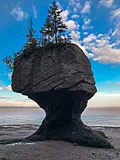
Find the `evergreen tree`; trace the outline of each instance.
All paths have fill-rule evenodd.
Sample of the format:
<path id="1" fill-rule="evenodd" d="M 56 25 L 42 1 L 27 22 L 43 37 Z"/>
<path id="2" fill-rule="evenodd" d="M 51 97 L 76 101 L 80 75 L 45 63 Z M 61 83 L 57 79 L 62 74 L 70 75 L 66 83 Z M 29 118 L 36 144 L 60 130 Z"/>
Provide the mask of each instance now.
<path id="1" fill-rule="evenodd" d="M 38 44 L 37 40 L 34 35 L 35 31 L 33 28 L 33 24 L 32 19 L 30 19 L 27 27 L 28 31 L 27 35 L 26 33 L 26 37 L 28 40 L 26 44 L 25 44 L 22 50 L 23 55 L 24 54 L 28 54 L 33 53 L 38 46 Z"/>
<path id="2" fill-rule="evenodd" d="M 62 10 L 59 9 L 56 1 L 54 0 L 55 1 L 51 4 L 53 5 L 49 7 L 51 8 L 48 10 L 48 16 L 46 20 L 46 23 L 45 23 L 43 28 L 39 31 L 42 33 L 43 39 L 44 41 L 44 38 L 48 40 L 47 41 L 48 43 L 52 41 L 57 44 L 59 41 L 60 43 L 62 36 L 63 38 L 62 34 L 63 35 L 67 28 L 67 26 L 62 22 L 62 18 L 61 14 Z"/>
<path id="3" fill-rule="evenodd" d="M 4 60 L 3 60 L 6 66 L 11 70 L 14 68 L 14 58 L 11 56 L 6 56 L 8 57 L 4 58 Z"/>
<path id="4" fill-rule="evenodd" d="M 41 28 L 40 32 L 42 35 L 42 40 L 41 38 L 42 43 L 41 41 L 43 47 L 44 46 L 45 46 L 53 40 L 51 40 L 52 34 L 51 25 L 48 18 L 46 20 L 46 24 L 45 22 L 44 27 Z"/>
<path id="5" fill-rule="evenodd" d="M 27 42 L 19 52 L 14 53 L 14 56 L 8 56 L 3 59 L 4 62 L 8 68 L 12 70 L 14 67 L 14 59 L 18 56 L 22 54 L 26 54 L 24 55 L 29 54 L 30 54 L 34 52 L 38 46 L 38 44 L 37 40 L 34 35 L 35 31 L 33 28 L 33 24 L 32 19 L 30 19 L 27 27 L 28 31 L 28 33 L 26 35 L 27 40 L 28 38 Z"/>

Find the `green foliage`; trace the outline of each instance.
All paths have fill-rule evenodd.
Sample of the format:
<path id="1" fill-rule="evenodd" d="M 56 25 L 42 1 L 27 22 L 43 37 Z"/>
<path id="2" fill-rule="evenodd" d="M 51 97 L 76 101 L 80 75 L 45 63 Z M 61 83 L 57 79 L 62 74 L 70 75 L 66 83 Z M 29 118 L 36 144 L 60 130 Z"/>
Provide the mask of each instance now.
<path id="1" fill-rule="evenodd" d="M 62 21 L 62 15 L 61 17 L 62 10 L 59 9 L 56 1 L 55 1 L 51 4 L 53 5 L 49 7 L 51 8 L 48 10 L 48 16 L 44 25 L 45 26 L 41 28 L 40 32 L 42 35 L 42 46 L 45 46 L 50 43 L 55 43 L 55 44 L 59 43 L 63 43 L 67 42 L 64 35 L 67 28 L 67 27 Z"/>
<path id="2" fill-rule="evenodd" d="M 28 24 L 28 33 L 26 35 L 27 40 L 28 39 L 27 43 L 23 46 L 22 53 L 23 54 L 30 54 L 34 52 L 37 48 L 38 46 L 38 42 L 34 35 L 35 31 L 33 28 L 33 23 L 31 18 Z"/>
<path id="3" fill-rule="evenodd" d="M 3 59 L 5 60 L 3 60 L 5 64 L 8 68 L 12 70 L 14 67 L 14 58 L 11 56 L 7 56 L 7 57 Z"/>
<path id="4" fill-rule="evenodd" d="M 7 67 L 12 70 L 14 67 L 14 59 L 18 56 L 22 54 L 27 55 L 34 53 L 36 49 L 37 49 L 39 45 L 38 46 L 38 42 L 34 35 L 35 31 L 33 28 L 33 24 L 32 19 L 30 19 L 27 27 L 28 33 L 26 34 L 27 42 L 19 52 L 20 53 L 15 53 L 13 57 L 12 56 L 8 56 L 3 60 Z"/>
<path id="5" fill-rule="evenodd" d="M 21 54 L 22 53 L 16 53 L 15 52 L 14 57 L 10 56 L 8 56 L 5 58 L 3 59 L 5 60 L 3 60 L 6 66 L 11 70 L 13 70 L 14 66 L 14 60 L 17 56 Z"/>
<path id="6" fill-rule="evenodd" d="M 48 16 L 44 25 L 41 29 L 40 31 L 41 35 L 42 35 L 40 39 L 40 43 L 38 43 L 38 41 L 35 36 L 35 30 L 33 28 L 33 23 L 31 18 L 27 26 L 27 31 L 28 31 L 26 35 L 27 41 L 23 47 L 20 51 L 19 53 L 15 53 L 13 57 L 11 56 L 7 56 L 4 60 L 4 62 L 8 68 L 13 69 L 14 65 L 14 61 L 15 57 L 16 57 L 21 54 L 26 55 L 28 55 L 34 53 L 35 51 L 39 46 L 44 47 L 49 47 L 55 44 L 62 45 L 60 44 L 70 43 L 71 39 L 70 35 L 66 35 L 65 33 L 67 29 L 67 27 L 62 21 L 62 15 L 61 17 L 62 10 L 60 10 L 58 6 L 56 1 L 54 0 L 48 11 Z"/>
<path id="7" fill-rule="evenodd" d="M 37 48 L 38 47 L 38 43 L 36 39 L 37 38 L 33 38 L 29 39 L 29 40 L 24 46 L 22 50 L 22 54 L 28 54 L 26 55 L 30 54 L 34 53 L 34 52 Z"/>

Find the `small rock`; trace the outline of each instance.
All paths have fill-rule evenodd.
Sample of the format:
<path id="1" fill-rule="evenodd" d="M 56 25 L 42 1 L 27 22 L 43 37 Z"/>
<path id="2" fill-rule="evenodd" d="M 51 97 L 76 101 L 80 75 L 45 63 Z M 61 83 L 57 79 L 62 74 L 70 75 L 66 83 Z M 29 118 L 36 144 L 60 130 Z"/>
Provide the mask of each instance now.
<path id="1" fill-rule="evenodd" d="M 73 146 L 78 146 L 78 144 L 77 143 L 73 143 Z"/>

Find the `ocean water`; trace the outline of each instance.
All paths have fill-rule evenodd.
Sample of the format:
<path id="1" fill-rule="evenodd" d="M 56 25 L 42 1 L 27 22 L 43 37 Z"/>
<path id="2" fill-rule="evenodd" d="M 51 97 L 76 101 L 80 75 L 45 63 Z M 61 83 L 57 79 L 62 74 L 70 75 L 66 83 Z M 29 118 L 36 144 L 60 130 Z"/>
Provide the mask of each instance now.
<path id="1" fill-rule="evenodd" d="M 45 116 L 45 112 L 41 109 L 39 107 L 33 108 L 28 108 L 17 107 L 12 108 L 8 107 L 7 108 L 3 107 L 0 107 L 0 125 L 5 125 L 3 126 L 12 125 L 20 125 L 25 124 L 40 125 Z M 120 108 L 112 107 L 110 108 L 87 108 L 82 115 L 82 119 L 84 123 L 90 126 L 105 126 L 120 127 Z"/>
<path id="2" fill-rule="evenodd" d="M 120 107 L 108 107 L 104 108 L 89 108 L 85 110 L 82 116 L 82 118 L 85 123 L 86 124 L 90 126 L 101 126 L 116 127 L 120 127 Z"/>

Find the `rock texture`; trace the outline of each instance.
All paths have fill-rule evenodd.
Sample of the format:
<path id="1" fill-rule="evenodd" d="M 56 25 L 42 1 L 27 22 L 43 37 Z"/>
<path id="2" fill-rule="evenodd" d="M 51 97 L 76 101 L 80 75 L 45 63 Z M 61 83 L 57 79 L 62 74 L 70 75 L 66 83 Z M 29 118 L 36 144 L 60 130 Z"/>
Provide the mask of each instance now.
<path id="1" fill-rule="evenodd" d="M 39 106 L 45 110 L 46 116 L 41 125 L 39 129 L 31 136 L 26 139 L 30 140 L 63 140 L 68 141 L 82 145 L 87 146 L 107 148 L 112 148 L 111 144 L 107 142 L 103 135 L 99 132 L 94 131 L 89 127 L 83 124 L 81 118 L 81 114 L 87 106 L 88 101 L 96 92 L 95 82 L 93 76 L 90 63 L 88 59 L 84 53 L 79 47 L 74 44 L 68 44 L 64 45 L 54 46 L 47 48 L 39 48 L 36 52 L 32 54 L 27 56 L 21 55 L 15 59 L 14 69 L 12 77 L 12 87 L 13 91 L 21 93 L 28 96 L 28 97 L 36 102 Z"/>

